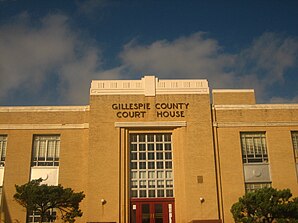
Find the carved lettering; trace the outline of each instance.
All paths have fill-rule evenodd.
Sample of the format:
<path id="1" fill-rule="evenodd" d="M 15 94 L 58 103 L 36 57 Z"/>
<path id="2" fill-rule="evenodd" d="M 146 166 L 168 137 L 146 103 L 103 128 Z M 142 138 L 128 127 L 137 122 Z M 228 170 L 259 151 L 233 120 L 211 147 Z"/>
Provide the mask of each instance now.
<path id="1" fill-rule="evenodd" d="M 118 111 L 116 114 L 117 118 L 145 118 L 147 111 L 151 109 L 151 104 L 149 103 L 115 103 L 111 105 L 112 109 Z M 156 110 L 156 117 L 159 118 L 184 118 L 185 116 L 185 110 L 189 110 L 189 103 L 179 102 L 165 102 L 161 103 L 156 103 L 154 106 Z"/>

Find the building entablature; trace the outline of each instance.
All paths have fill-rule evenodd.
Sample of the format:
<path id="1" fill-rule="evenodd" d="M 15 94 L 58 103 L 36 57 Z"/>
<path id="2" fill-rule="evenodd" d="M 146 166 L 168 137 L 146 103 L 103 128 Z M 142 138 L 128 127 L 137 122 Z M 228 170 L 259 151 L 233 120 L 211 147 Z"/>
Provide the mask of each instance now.
<path id="1" fill-rule="evenodd" d="M 140 80 L 93 80 L 91 84 L 90 95 L 138 95 L 153 96 L 161 94 L 209 94 L 208 80 L 160 80 L 154 76 L 145 76 Z"/>

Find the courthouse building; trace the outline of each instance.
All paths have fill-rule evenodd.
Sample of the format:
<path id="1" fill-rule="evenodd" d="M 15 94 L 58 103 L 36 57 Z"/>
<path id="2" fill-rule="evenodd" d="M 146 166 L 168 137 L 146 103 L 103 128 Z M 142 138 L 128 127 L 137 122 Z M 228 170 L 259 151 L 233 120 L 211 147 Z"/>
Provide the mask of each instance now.
<path id="1" fill-rule="evenodd" d="M 89 106 L 52 106 L 0 107 L 0 154 L 1 158 L 0 177 L 2 194 L 1 209 L 1 222 L 33 222 L 38 220 L 38 216 L 27 212 L 13 199 L 15 187 L 42 176 L 44 183 L 54 185 L 61 184 L 65 187 L 70 187 L 78 192 L 83 190 L 86 196 L 80 205 L 84 215 L 76 222 L 159 223 L 174 223 L 233 222 L 230 208 L 245 192 L 268 186 L 280 189 L 290 188 L 294 196 L 298 196 L 298 104 L 256 104 L 254 90 L 214 90 L 210 94 L 207 80 L 161 80 L 153 76 L 146 76 L 139 80 L 96 80 L 91 83 Z"/>

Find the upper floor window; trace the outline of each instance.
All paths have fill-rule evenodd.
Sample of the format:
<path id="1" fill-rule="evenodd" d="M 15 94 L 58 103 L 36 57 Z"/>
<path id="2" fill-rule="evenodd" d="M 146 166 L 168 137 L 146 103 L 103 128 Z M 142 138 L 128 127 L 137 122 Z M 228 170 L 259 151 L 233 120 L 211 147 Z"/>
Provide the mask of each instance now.
<path id="1" fill-rule="evenodd" d="M 6 153 L 7 141 L 7 136 L 5 135 L 0 135 L 0 166 L 4 166 L 5 164 Z"/>
<path id="2" fill-rule="evenodd" d="M 292 138 L 294 152 L 295 160 L 298 164 L 298 131 L 294 131 L 296 132 L 292 132 Z"/>
<path id="3" fill-rule="evenodd" d="M 33 151 L 32 166 L 59 166 L 59 162 L 60 142 L 60 136 L 58 135 L 35 135 L 34 138 L 33 147 Z"/>
<path id="4" fill-rule="evenodd" d="M 267 152 L 266 143 L 265 132 L 244 132 L 242 133 L 241 134 L 241 141 L 242 153 L 243 163 L 264 163 L 268 162 L 268 156 Z"/>

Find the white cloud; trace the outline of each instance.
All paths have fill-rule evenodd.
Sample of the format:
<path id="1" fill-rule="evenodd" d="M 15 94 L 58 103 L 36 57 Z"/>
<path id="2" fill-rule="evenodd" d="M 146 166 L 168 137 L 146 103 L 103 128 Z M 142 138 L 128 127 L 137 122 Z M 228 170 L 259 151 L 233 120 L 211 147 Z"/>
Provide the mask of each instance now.
<path id="1" fill-rule="evenodd" d="M 244 50 L 239 54 L 238 59 L 239 63 L 237 68 L 245 71 L 245 72 L 249 71 L 259 75 L 259 79 L 268 79 L 269 84 L 273 83 L 277 81 L 283 81 L 284 75 L 287 69 L 292 67 L 297 66 L 298 46 L 298 40 L 293 38 L 287 38 L 271 33 L 265 33 L 257 39 L 255 39 L 250 48 Z"/>
<path id="2" fill-rule="evenodd" d="M 251 88 L 256 89 L 257 94 L 261 101 L 269 95 L 268 90 L 275 84 L 283 84 L 283 78 L 287 69 L 297 66 L 298 40 L 293 38 L 287 38 L 271 33 L 265 33 L 261 36 L 253 41 L 249 47 L 235 54 L 225 53 L 216 40 L 207 38 L 205 33 L 196 33 L 190 36 L 179 38 L 173 41 L 161 40 L 152 43 L 148 45 L 139 44 L 133 41 L 125 46 L 123 52 L 119 55 L 122 60 L 122 64 L 118 69 L 119 75 L 126 76 L 137 73 L 146 74 L 157 74 L 161 78 L 203 78 L 209 80 L 211 87 L 216 88 Z"/>
<path id="3" fill-rule="evenodd" d="M 159 74 L 159 77 L 166 78 L 173 78 L 177 77 L 184 78 L 207 78 L 212 81 L 228 84 L 227 82 L 233 74 L 224 72 L 225 68 L 230 67 L 234 62 L 234 57 L 231 55 L 221 53 L 221 48 L 215 40 L 205 38 L 203 33 L 196 33 L 196 34 L 186 37 L 179 38 L 171 42 L 164 40 L 155 42 L 148 46 L 138 45 L 134 43 L 130 43 L 126 45 L 121 55 L 122 60 L 125 67 L 130 69 L 134 72 L 151 73 L 155 73 Z"/>
<path id="4" fill-rule="evenodd" d="M 285 77 L 289 69 L 298 67 L 298 38 L 284 37 L 280 35 L 272 33 L 265 33 L 254 40 L 250 47 L 241 51 L 237 56 L 236 65 L 235 63 L 234 71 L 240 78 L 239 86 L 255 88 L 259 94 L 261 100 L 268 99 L 270 100 L 270 96 L 273 86 L 275 85 L 286 88 L 288 86 L 284 86 Z M 282 100 L 284 101 L 295 102 L 295 97 L 291 100 L 287 99 Z M 293 91 L 297 91 L 295 88 Z"/>
<path id="5" fill-rule="evenodd" d="M 0 82 L 0 99 L 6 97 L 9 92 L 19 89 L 26 93 L 28 97 L 40 94 L 41 102 L 51 92 L 42 92 L 43 88 L 51 78 L 51 75 L 57 75 L 58 83 L 52 90 L 57 90 L 60 103 L 67 104 L 88 103 L 88 90 L 90 85 L 90 81 L 94 78 L 101 63 L 100 53 L 96 47 L 86 44 L 88 41 L 81 39 L 77 32 L 71 30 L 68 24 L 67 17 L 62 15 L 50 15 L 44 18 L 33 26 L 28 15 L 24 12 L 14 23 L 0 27 L 0 70 L 1 80 L 6 80 Z"/>
<path id="6" fill-rule="evenodd" d="M 87 104 L 91 79 L 127 79 L 133 78 L 137 75 L 153 74 L 161 78 L 185 78 L 208 79 L 212 88 L 255 88 L 259 99 L 268 98 L 270 88 L 276 84 L 282 86 L 287 69 L 297 67 L 298 39 L 285 37 L 270 33 L 266 33 L 254 40 L 248 48 L 234 54 L 226 53 L 216 40 L 210 38 L 204 33 L 199 32 L 189 36 L 178 38 L 172 41 L 164 40 L 159 40 L 147 45 L 140 44 L 136 41 L 132 41 L 124 46 L 123 50 L 119 54 L 121 61 L 120 66 L 103 71 L 100 49 L 91 41 L 80 36 L 78 30 L 73 30 L 68 24 L 68 17 L 59 14 L 49 15 L 41 20 L 33 23 L 31 18 L 25 12 L 13 22 L 5 26 L 0 26 L 0 74 L 1 78 L 0 87 L 0 101 L 4 101 L 11 92 L 23 92 L 28 98 L 38 96 L 38 100 L 31 102 L 37 105 L 53 96 L 51 91 L 57 91 L 58 98 L 56 101 L 60 104 Z M 271 101 L 295 101 L 295 98 L 285 100 L 276 95 Z M 47 91 L 43 90 L 46 86 Z M 50 82 L 55 79 L 54 83 Z"/>

